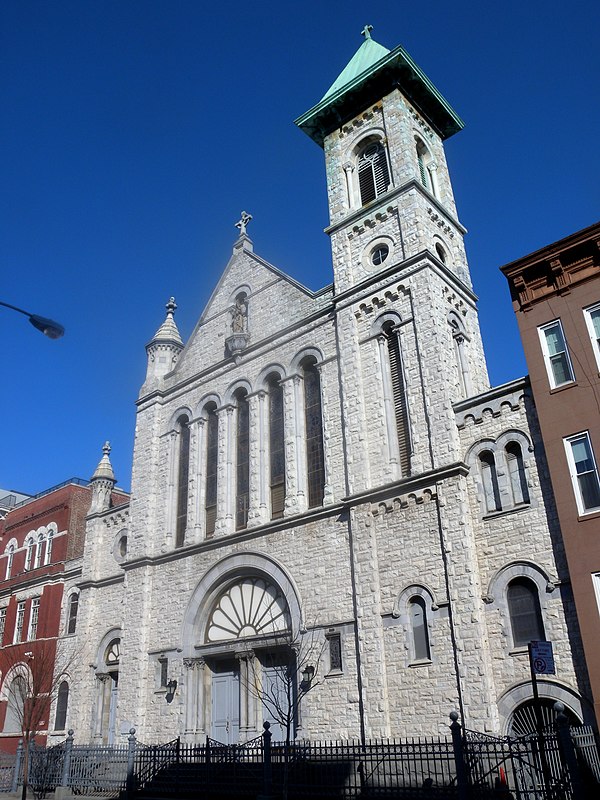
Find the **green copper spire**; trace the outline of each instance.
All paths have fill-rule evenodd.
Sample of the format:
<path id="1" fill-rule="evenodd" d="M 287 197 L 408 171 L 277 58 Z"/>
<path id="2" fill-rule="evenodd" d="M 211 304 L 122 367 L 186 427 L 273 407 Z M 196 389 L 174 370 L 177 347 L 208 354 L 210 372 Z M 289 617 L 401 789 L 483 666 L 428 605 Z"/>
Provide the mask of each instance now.
<path id="1" fill-rule="evenodd" d="M 338 91 L 375 65 L 376 63 L 391 51 L 379 44 L 371 38 L 370 31 L 373 29 L 371 25 L 365 25 L 361 33 L 365 38 L 365 40 L 347 65 L 324 95 L 321 102 Z"/>
<path id="2" fill-rule="evenodd" d="M 322 148 L 326 136 L 365 109 L 396 89 L 408 99 L 441 137 L 445 139 L 462 129 L 465 124 L 401 45 L 391 51 L 371 39 L 372 26 L 366 25 L 361 33 L 365 39 L 353 57 L 319 102 L 294 122 Z"/>

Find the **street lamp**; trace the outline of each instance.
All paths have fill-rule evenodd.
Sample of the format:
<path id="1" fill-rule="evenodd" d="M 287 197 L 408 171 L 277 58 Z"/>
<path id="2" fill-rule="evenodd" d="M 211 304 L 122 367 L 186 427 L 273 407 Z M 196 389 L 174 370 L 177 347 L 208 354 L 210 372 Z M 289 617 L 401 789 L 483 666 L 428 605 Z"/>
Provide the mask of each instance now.
<path id="1" fill-rule="evenodd" d="M 1 306 L 14 310 L 27 316 L 31 324 L 38 330 L 51 339 L 57 339 L 63 336 L 65 331 L 64 327 L 60 324 L 52 320 L 29 312 L 10 304 L 0 301 Z"/>

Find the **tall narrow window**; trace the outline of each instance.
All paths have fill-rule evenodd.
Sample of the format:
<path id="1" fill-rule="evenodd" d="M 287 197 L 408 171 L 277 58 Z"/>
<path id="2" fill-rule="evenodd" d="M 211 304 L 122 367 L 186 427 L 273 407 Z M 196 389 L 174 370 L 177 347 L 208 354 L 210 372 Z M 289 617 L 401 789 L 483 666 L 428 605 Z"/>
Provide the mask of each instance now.
<path id="1" fill-rule="evenodd" d="M 61 681 L 58 691 L 55 719 L 54 730 L 59 731 L 65 730 L 66 726 L 66 722 L 69 696 L 69 684 L 65 681 Z"/>
<path id="2" fill-rule="evenodd" d="M 31 570 L 33 562 L 33 554 L 35 545 L 33 538 L 29 538 L 26 543 L 26 548 L 25 567 L 24 567 L 26 571 Z"/>
<path id="3" fill-rule="evenodd" d="M 189 475 L 190 437 L 189 420 L 187 415 L 181 415 L 177 421 L 179 432 L 178 440 L 179 440 L 177 486 L 176 525 L 176 547 L 181 547 L 184 543 L 185 532 L 187 525 L 187 518 Z"/>
<path id="4" fill-rule="evenodd" d="M 276 375 L 268 380 L 269 415 L 270 474 L 271 506 L 271 513 L 273 519 L 283 517 L 285 496 L 285 465 L 284 432 L 283 390 Z"/>
<path id="5" fill-rule="evenodd" d="M 76 630 L 79 599 L 78 593 L 73 593 L 69 598 L 67 628 L 67 634 L 74 634 Z"/>
<path id="6" fill-rule="evenodd" d="M 46 549 L 45 560 L 44 562 L 46 565 L 50 563 L 51 559 L 52 553 L 53 538 L 54 534 L 52 530 L 49 530 L 47 536 Z"/>
<path id="7" fill-rule="evenodd" d="M 34 568 L 40 567 L 42 563 L 43 550 L 44 540 L 44 535 L 40 534 L 38 537 L 37 545 L 34 564 Z"/>
<path id="8" fill-rule="evenodd" d="M 237 427 L 236 450 L 236 530 L 244 529 L 247 525 L 249 502 L 249 407 L 246 390 L 239 390 L 236 395 L 237 403 Z"/>
<path id="9" fill-rule="evenodd" d="M 484 451 L 480 454 L 479 458 L 486 510 L 490 512 L 500 511 L 502 509 L 494 454 L 490 451 Z"/>
<path id="10" fill-rule="evenodd" d="M 526 646 L 530 641 L 543 641 L 545 637 L 537 586 L 530 580 L 526 578 L 517 578 L 509 583 L 507 591 L 507 601 L 514 647 Z"/>
<path id="11" fill-rule="evenodd" d="M 430 654 L 429 639 L 427 627 L 426 605 L 423 599 L 418 596 L 414 596 L 409 602 L 409 617 L 412 636 L 413 656 L 415 661 L 430 660 Z"/>
<path id="12" fill-rule="evenodd" d="M 321 393 L 320 376 L 313 359 L 303 362 L 305 417 L 307 466 L 308 506 L 312 508 L 323 504 L 325 477 Z"/>
<path id="13" fill-rule="evenodd" d="M 398 337 L 393 325 L 390 321 L 384 325 L 383 332 L 386 338 L 392 388 L 394 409 L 399 448 L 399 452 L 401 472 L 404 477 L 410 474 L 410 453 L 411 449 L 406 390 Z"/>
<path id="14" fill-rule="evenodd" d="M 434 163 L 430 153 L 427 147 L 418 137 L 416 140 L 416 153 L 420 180 L 423 186 L 433 194 L 437 196 L 437 189 L 436 184 Z"/>
<path id="15" fill-rule="evenodd" d="M 580 513 L 586 513 L 600 509 L 600 484 L 597 467 L 588 432 L 584 432 L 575 436 L 567 438 L 565 442 L 566 453 L 578 507 Z"/>
<path id="16" fill-rule="evenodd" d="M 329 647 L 329 666 L 330 672 L 338 672 L 342 671 L 343 665 L 342 661 L 341 638 L 341 634 L 331 634 L 327 636 Z"/>
<path id="17" fill-rule="evenodd" d="M 25 708 L 25 703 L 28 693 L 28 687 L 26 679 L 23 676 L 17 675 L 12 682 L 8 694 L 5 720 L 3 730 L 6 733 L 14 733 L 21 732 L 23 727 L 23 720 Z"/>
<path id="18" fill-rule="evenodd" d="M 600 304 L 595 305 L 584 310 L 585 318 L 598 369 L 600 369 Z"/>
<path id="19" fill-rule="evenodd" d="M 508 468 L 508 472 L 513 498 L 514 505 L 530 502 L 523 458 L 520 445 L 516 442 L 509 442 L 505 449 L 505 454 Z"/>
<path id="20" fill-rule="evenodd" d="M 390 181 L 385 149 L 380 142 L 375 142 L 366 146 L 358 158 L 358 174 L 360 195 L 362 206 L 375 199 L 387 191 Z"/>
<path id="21" fill-rule="evenodd" d="M 541 344 L 551 388 L 555 388 L 570 382 L 574 381 L 574 375 L 560 319 L 539 328 L 539 332 Z"/>
<path id="22" fill-rule="evenodd" d="M 29 625 L 27 639 L 32 640 L 36 639 L 37 635 L 39 617 L 40 599 L 39 597 L 33 598 L 31 603 Z"/>
<path id="23" fill-rule="evenodd" d="M 205 509 L 205 519 L 206 535 L 209 536 L 214 533 L 216 523 L 217 501 L 218 448 L 218 418 L 216 410 L 216 405 L 213 403 L 206 407 L 206 460 Z"/>
<path id="24" fill-rule="evenodd" d="M 14 558 L 15 548 L 12 544 L 8 549 L 7 566 L 6 570 L 5 579 L 9 578 L 11 574 Z"/>
<path id="25" fill-rule="evenodd" d="M 24 623 L 25 611 L 25 601 L 22 601 L 17 604 L 17 609 L 13 643 L 17 643 L 22 641 Z"/>
<path id="26" fill-rule="evenodd" d="M 3 641 L 6 621 L 6 607 L 0 609 L 0 647 L 4 646 L 3 645 Z"/>

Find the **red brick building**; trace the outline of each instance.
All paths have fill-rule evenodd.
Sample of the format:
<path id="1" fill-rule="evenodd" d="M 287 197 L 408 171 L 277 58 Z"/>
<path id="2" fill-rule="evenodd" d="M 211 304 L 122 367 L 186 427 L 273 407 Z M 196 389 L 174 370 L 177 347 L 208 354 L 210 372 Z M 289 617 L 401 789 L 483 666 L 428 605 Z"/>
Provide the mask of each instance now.
<path id="1" fill-rule="evenodd" d="M 504 266 L 502 270 L 508 280 L 522 339 L 554 493 L 594 700 L 596 719 L 600 725 L 600 479 L 598 469 L 600 454 L 600 222 Z"/>
<path id="2" fill-rule="evenodd" d="M 0 662 L 0 750 L 14 752 L 21 734 L 22 713 L 19 709 L 23 685 L 18 682 L 35 679 L 36 669 L 54 673 L 58 639 L 65 641 L 75 633 L 79 600 L 77 586 L 84 546 L 86 518 L 92 498 L 93 482 L 74 478 L 15 505 L 0 522 Z M 65 678 L 42 715 L 36 740 L 44 744 L 49 733 L 67 730 L 69 683 Z M 128 500 L 127 495 L 117 490 L 112 493 L 111 504 L 117 505 Z"/>

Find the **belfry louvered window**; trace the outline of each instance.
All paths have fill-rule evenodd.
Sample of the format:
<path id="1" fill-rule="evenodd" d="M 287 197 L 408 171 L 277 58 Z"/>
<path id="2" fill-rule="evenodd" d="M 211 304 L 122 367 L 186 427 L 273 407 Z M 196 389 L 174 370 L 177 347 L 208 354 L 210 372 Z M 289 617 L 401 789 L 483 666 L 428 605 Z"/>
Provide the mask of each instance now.
<path id="1" fill-rule="evenodd" d="M 216 522 L 217 500 L 217 479 L 218 457 L 218 418 L 215 405 L 212 404 L 206 408 L 207 417 L 206 424 L 206 469 L 205 474 L 206 478 L 205 491 L 205 517 L 206 535 L 208 536 L 214 533 Z"/>
<path id="2" fill-rule="evenodd" d="M 386 338 L 392 388 L 394 410 L 399 448 L 400 466 L 402 475 L 407 476 L 410 471 L 410 437 L 406 391 L 401 357 L 398 336 L 392 323 L 387 323 L 384 327 L 383 331 Z"/>
<path id="3" fill-rule="evenodd" d="M 283 396 L 283 390 L 276 375 L 268 381 L 269 415 L 270 474 L 271 508 L 271 518 L 278 518 L 283 517 L 285 496 L 285 462 L 284 439 Z"/>
<path id="4" fill-rule="evenodd" d="M 389 173 L 385 149 L 380 142 L 375 142 L 368 145 L 361 153 L 358 160 L 358 174 L 361 203 L 363 206 L 386 192 L 390 182 Z"/>
<path id="5" fill-rule="evenodd" d="M 425 188 L 429 190 L 432 194 L 437 195 L 437 190 L 435 176 L 435 165 L 431 155 L 425 144 L 420 139 L 416 139 L 416 153 L 418 165 L 420 181 Z"/>
<path id="6" fill-rule="evenodd" d="M 189 479 L 190 434 L 188 415 L 181 415 L 177 420 L 179 446 L 177 480 L 176 529 L 175 533 L 176 547 L 181 547 L 184 542 L 185 531 L 187 526 L 188 487 Z"/>
<path id="7" fill-rule="evenodd" d="M 237 404 L 237 431 L 236 462 L 236 531 L 246 527 L 248 519 L 249 495 L 249 407 L 245 390 L 241 390 L 236 394 Z"/>
<path id="8" fill-rule="evenodd" d="M 323 432 L 320 377 L 314 361 L 306 361 L 303 365 L 306 439 L 308 502 L 309 508 L 322 505 L 324 496 L 325 471 L 324 464 Z"/>

